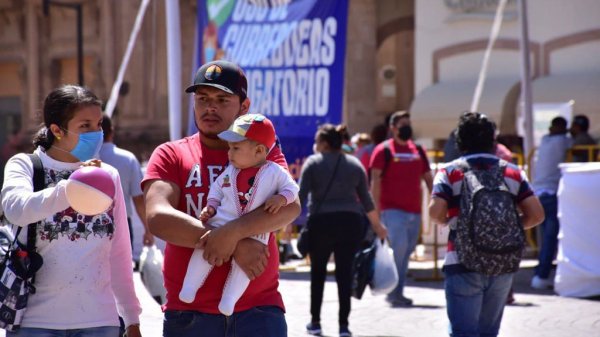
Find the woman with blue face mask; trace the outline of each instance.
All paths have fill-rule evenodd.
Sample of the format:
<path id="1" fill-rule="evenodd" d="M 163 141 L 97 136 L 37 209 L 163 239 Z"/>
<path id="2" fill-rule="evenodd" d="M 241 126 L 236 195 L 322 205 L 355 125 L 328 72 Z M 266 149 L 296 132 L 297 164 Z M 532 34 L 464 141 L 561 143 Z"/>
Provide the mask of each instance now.
<path id="1" fill-rule="evenodd" d="M 12 224 L 14 233 L 18 227 L 23 227 L 18 240 L 25 245 L 27 241 L 28 224 L 36 223 L 36 251 L 44 260 L 34 279 L 35 293 L 30 293 L 27 302 L 27 307 L 19 329 L 7 332 L 7 337 L 24 336 L 51 336 L 68 333 L 80 336 L 117 337 L 120 330 L 118 316 L 122 317 L 129 336 L 141 336 L 139 328 L 139 318 L 141 307 L 134 290 L 131 261 L 131 251 L 125 205 L 118 172 L 111 166 L 94 161 L 103 142 L 101 101 L 88 89 L 72 85 L 65 85 L 54 90 L 45 98 L 43 109 L 43 126 L 34 137 L 33 144 L 37 147 L 34 151 L 43 164 L 45 189 L 37 192 L 33 190 L 33 163 L 31 158 L 23 153 L 15 155 L 6 163 L 1 205 L 8 223 Z M 69 206 L 66 196 L 67 181 L 72 172 L 90 162 L 105 169 L 111 175 L 116 192 L 112 206 L 106 212 L 93 216 L 80 214 Z"/>

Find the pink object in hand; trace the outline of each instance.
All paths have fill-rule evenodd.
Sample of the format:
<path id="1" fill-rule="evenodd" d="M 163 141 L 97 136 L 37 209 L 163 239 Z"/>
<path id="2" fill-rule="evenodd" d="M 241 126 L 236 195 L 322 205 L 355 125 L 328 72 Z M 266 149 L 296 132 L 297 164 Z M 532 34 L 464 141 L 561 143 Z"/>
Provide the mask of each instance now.
<path id="1" fill-rule="evenodd" d="M 115 186 L 111 175 L 105 170 L 101 168 L 93 166 L 86 166 L 74 171 L 70 176 L 66 188 L 66 193 L 67 199 L 71 207 L 79 213 L 86 215 L 96 215 L 105 212 L 112 205 L 115 194 Z"/>

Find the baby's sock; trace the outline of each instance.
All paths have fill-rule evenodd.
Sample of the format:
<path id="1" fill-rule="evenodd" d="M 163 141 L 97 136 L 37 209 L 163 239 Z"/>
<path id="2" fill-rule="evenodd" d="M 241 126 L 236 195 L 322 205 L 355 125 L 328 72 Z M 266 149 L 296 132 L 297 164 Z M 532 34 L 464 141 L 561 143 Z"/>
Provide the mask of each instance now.
<path id="1" fill-rule="evenodd" d="M 219 310 L 223 315 L 230 316 L 233 314 L 234 308 L 236 303 L 234 299 L 234 298 L 227 296 L 223 296 L 219 304 L 218 308 Z"/>
<path id="2" fill-rule="evenodd" d="M 179 299 L 183 302 L 188 303 L 192 303 L 196 297 L 196 293 L 197 289 L 193 289 L 190 287 L 185 287 L 185 285 L 183 286 L 179 294 Z"/>

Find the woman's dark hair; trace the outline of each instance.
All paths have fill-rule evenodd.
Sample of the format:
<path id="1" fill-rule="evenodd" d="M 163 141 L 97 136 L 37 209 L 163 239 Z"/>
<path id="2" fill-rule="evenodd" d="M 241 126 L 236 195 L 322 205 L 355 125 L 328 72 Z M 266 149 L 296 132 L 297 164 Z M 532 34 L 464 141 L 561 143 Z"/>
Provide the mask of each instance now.
<path id="1" fill-rule="evenodd" d="M 34 147 L 42 146 L 46 150 L 51 147 L 55 139 L 54 135 L 50 130 L 51 124 L 55 124 L 66 130 L 68 123 L 73 117 L 76 111 L 83 107 L 92 106 L 102 107 L 102 103 L 93 92 L 84 87 L 73 85 L 63 85 L 49 93 L 44 101 L 43 108 L 43 127 L 38 131 L 33 140 Z"/>
<path id="2" fill-rule="evenodd" d="M 317 132 L 317 138 L 322 141 L 326 142 L 332 150 L 340 150 L 342 146 L 343 142 L 345 138 L 348 134 L 346 125 L 338 125 L 336 126 L 332 124 L 327 123 L 320 126 Z"/>
<path id="3" fill-rule="evenodd" d="M 473 153 L 491 153 L 494 147 L 495 128 L 493 122 L 487 118 L 487 116 L 483 114 L 475 112 L 465 112 L 460 118 L 457 130 L 456 131 L 456 140 L 458 148 L 461 152 L 466 154 Z"/>
<path id="4" fill-rule="evenodd" d="M 372 142 L 376 145 L 382 142 L 387 139 L 389 129 L 388 129 L 387 125 L 381 124 L 377 124 L 379 125 L 374 126 L 372 130 L 370 135 Z"/>

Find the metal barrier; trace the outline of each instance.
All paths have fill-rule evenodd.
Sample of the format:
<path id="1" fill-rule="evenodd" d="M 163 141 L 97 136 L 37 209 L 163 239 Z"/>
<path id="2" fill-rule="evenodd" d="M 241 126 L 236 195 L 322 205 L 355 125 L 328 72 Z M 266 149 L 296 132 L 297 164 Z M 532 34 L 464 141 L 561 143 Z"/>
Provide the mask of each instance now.
<path id="1" fill-rule="evenodd" d="M 586 160 L 587 162 L 596 161 L 600 161 L 600 145 L 577 145 L 570 148 L 567 152 L 566 162 L 572 162 L 573 160 L 573 152 L 578 151 L 586 151 Z"/>

